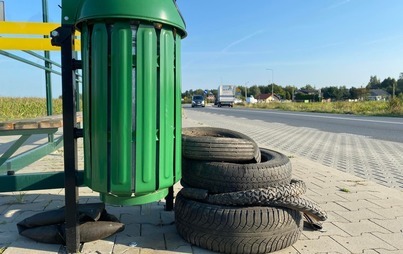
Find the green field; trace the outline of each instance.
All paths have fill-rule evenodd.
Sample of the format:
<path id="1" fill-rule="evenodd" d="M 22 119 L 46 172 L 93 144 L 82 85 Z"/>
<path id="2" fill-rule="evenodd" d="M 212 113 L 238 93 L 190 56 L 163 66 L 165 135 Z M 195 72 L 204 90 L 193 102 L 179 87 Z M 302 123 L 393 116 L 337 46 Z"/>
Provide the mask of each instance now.
<path id="1" fill-rule="evenodd" d="M 246 107 L 264 109 L 275 109 L 291 111 L 314 112 L 336 113 L 347 114 L 382 116 L 398 116 L 403 117 L 403 101 L 400 99 L 396 99 L 389 101 L 370 101 L 348 102 L 334 102 L 294 103 L 290 102 L 278 103 L 262 103 L 246 105 L 244 104 L 239 104 L 235 107 Z M 46 110 L 46 99 L 42 98 L 22 98 L 0 97 L 0 121 L 29 118 L 33 118 L 47 115 Z M 62 114 L 62 99 L 53 99 L 53 114 Z"/>

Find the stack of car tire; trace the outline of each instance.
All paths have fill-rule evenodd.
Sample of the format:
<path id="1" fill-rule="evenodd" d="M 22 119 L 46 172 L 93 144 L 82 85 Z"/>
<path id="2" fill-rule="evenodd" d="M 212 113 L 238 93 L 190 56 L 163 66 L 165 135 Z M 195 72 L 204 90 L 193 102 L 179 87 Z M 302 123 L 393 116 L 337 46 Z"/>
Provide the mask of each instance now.
<path id="1" fill-rule="evenodd" d="M 285 248 L 295 243 L 299 238 L 302 228 L 304 215 L 308 220 L 321 221 L 326 220 L 326 214 L 314 203 L 300 197 L 305 191 L 305 184 L 301 181 L 292 179 L 292 167 L 288 157 L 276 151 L 261 148 L 249 137 L 238 132 L 220 128 L 201 127 L 183 128 L 182 141 L 182 152 L 183 158 L 181 183 L 184 188 L 178 193 L 175 202 L 175 220 L 178 233 L 187 241 L 197 246 L 213 251 L 225 253 L 268 253 Z"/>

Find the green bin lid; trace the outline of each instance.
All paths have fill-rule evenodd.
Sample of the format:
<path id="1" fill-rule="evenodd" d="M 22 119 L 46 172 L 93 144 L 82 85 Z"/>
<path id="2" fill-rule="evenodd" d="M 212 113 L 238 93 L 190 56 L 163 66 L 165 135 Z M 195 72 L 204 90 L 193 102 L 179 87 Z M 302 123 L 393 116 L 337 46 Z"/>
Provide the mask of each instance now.
<path id="1" fill-rule="evenodd" d="M 95 0 L 83 0 L 81 6 L 78 11 L 77 22 L 78 23 L 93 19 L 116 18 L 122 18 L 137 19 L 166 24 L 173 26 L 179 29 L 182 37 L 186 37 L 186 25 L 178 9 L 174 0 Z"/>

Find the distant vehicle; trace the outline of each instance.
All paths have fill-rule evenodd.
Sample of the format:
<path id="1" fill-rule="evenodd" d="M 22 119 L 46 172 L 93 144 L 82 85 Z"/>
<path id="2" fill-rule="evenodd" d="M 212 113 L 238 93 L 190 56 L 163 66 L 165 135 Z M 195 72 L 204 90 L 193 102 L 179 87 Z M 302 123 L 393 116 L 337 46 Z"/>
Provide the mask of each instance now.
<path id="1" fill-rule="evenodd" d="M 218 87 L 217 96 L 217 105 L 218 107 L 225 106 L 233 107 L 233 106 L 235 99 L 235 91 L 236 87 L 231 85 L 221 85 Z"/>
<path id="2" fill-rule="evenodd" d="M 253 104 L 256 103 L 257 103 L 257 99 L 254 98 L 252 94 L 251 96 L 246 98 L 246 102 L 249 103 Z"/>
<path id="3" fill-rule="evenodd" d="M 192 107 L 199 107 L 197 106 L 205 107 L 205 103 L 204 98 L 202 95 L 195 95 L 193 96 L 192 97 Z"/>

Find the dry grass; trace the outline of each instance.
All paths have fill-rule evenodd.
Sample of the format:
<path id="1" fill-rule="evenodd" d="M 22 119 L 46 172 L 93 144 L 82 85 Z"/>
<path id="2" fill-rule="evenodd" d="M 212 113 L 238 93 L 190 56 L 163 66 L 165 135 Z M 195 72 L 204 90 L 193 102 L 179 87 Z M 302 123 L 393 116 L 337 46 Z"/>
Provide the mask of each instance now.
<path id="1" fill-rule="evenodd" d="M 403 116 L 403 103 L 400 99 L 396 99 L 391 101 L 370 101 L 348 102 L 323 102 L 306 103 L 284 102 L 261 103 L 253 104 L 242 104 L 237 106 L 243 106 L 252 108 L 269 109 L 277 109 L 289 111 L 314 112 L 347 114 L 366 115 L 389 116 Z"/>

